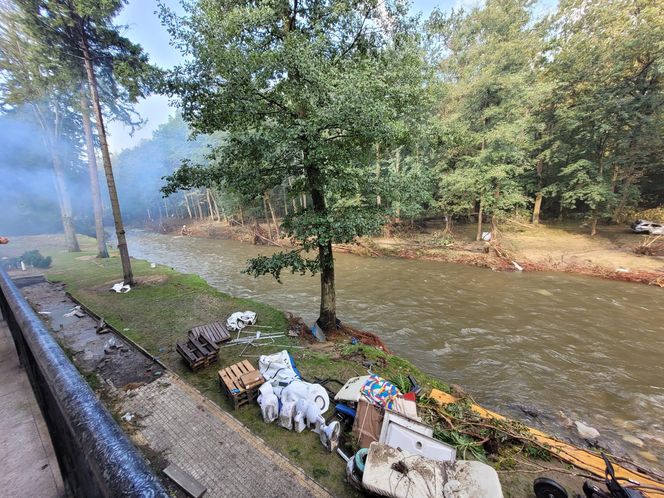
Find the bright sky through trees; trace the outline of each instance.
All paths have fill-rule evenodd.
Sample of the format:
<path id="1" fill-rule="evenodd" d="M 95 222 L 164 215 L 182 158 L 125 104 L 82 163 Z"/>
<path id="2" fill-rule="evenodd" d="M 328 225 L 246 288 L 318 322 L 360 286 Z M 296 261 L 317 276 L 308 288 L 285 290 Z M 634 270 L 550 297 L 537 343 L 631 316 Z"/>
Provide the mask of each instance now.
<path id="1" fill-rule="evenodd" d="M 117 24 L 128 26 L 125 35 L 142 46 L 149 55 L 152 63 L 164 68 L 169 68 L 181 61 L 180 53 L 170 46 L 168 34 L 155 13 L 157 6 L 157 0 L 134 0 L 127 3 L 117 20 Z M 109 140 L 112 152 L 116 153 L 123 149 L 135 145 L 145 138 L 150 138 L 154 130 L 161 124 L 166 122 L 169 116 L 173 115 L 174 109 L 168 105 L 168 97 L 161 95 L 154 95 L 142 100 L 135 108 L 147 122 L 144 127 L 130 136 L 129 129 L 121 123 L 115 122 L 109 123 Z M 439 7 L 442 11 L 460 7 L 469 8 L 479 4 L 481 0 L 414 0 L 412 4 L 412 12 L 420 12 L 427 17 L 434 7 Z M 177 10 L 180 0 L 164 0 L 164 4 Z M 555 6 L 557 0 L 547 0 L 541 3 L 543 10 Z"/>

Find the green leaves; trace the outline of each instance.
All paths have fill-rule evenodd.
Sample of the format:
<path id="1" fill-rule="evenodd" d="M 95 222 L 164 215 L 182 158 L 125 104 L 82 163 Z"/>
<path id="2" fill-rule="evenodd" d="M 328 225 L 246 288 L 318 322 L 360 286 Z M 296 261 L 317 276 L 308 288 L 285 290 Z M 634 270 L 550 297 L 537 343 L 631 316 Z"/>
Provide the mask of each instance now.
<path id="1" fill-rule="evenodd" d="M 361 207 L 363 208 L 354 208 L 331 210 L 320 212 L 310 209 L 305 210 L 295 215 L 287 216 L 284 220 L 282 226 L 287 232 L 288 236 L 293 238 L 307 250 L 317 249 L 320 245 L 325 246 L 329 243 L 353 243 L 357 237 L 376 234 L 385 221 L 385 213 L 375 208 Z"/>
<path id="2" fill-rule="evenodd" d="M 308 271 L 314 276 L 320 269 L 320 262 L 319 258 L 313 259 L 308 259 L 301 256 L 301 250 L 295 250 L 286 252 L 279 252 L 269 256 L 265 256 L 261 255 L 255 258 L 248 260 L 247 267 L 242 272 L 256 277 L 270 274 L 281 284 L 281 273 L 283 269 L 289 269 L 292 274 L 298 273 L 304 276 Z"/>

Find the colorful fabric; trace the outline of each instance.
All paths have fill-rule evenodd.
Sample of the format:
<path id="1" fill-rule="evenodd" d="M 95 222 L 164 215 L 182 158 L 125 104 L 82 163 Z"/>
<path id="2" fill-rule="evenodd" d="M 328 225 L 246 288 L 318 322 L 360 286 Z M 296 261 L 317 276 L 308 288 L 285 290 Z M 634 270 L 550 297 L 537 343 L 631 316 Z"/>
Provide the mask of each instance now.
<path id="1" fill-rule="evenodd" d="M 374 405 L 389 409 L 393 409 L 396 400 L 400 393 L 397 387 L 390 382 L 374 374 L 368 378 L 361 390 L 361 394 Z"/>

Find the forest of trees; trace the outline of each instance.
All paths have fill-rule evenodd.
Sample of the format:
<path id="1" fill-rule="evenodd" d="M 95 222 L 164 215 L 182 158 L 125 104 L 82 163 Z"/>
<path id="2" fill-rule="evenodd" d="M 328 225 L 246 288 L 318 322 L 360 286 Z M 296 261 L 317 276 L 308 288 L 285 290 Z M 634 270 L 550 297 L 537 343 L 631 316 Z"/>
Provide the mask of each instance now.
<path id="1" fill-rule="evenodd" d="M 420 100 L 397 135 L 383 142 L 375 136 L 360 158 L 374 174 L 365 177 L 376 203 L 398 220 L 437 216 L 464 221 L 478 220 L 479 212 L 486 223 L 517 214 L 537 222 L 543 218 L 588 220 L 594 232 L 597 222 L 619 222 L 636 207 L 656 207 L 664 202 L 664 180 L 662 173 L 664 142 L 662 59 L 664 52 L 664 14 L 656 0 L 563 1 L 556 12 L 544 18 L 535 17 L 535 2 L 522 0 L 495 0 L 469 12 L 435 13 L 415 30 L 421 48 Z M 133 161 L 141 161 L 143 172 L 149 178 L 141 208 L 132 216 L 135 222 L 168 210 L 158 192 L 161 177 L 175 172 L 182 159 L 189 158 L 191 165 L 219 165 L 219 157 L 209 157 L 210 146 L 222 150 L 227 136 L 206 139 L 203 148 L 186 141 L 189 131 L 178 117 L 154 134 L 153 139 L 121 154 L 117 160 L 124 170 Z M 296 170 L 277 185 L 267 185 L 265 192 L 242 192 L 238 185 L 223 179 L 209 184 L 215 197 L 209 200 L 207 190 L 190 192 L 188 212 L 184 197 L 178 197 L 169 212 L 186 214 L 201 202 L 206 216 L 242 221 L 246 214 L 264 217 L 264 201 L 266 197 L 280 218 L 311 203 L 311 193 L 298 186 L 299 177 Z M 163 161 L 139 160 L 151 149 L 170 152 Z M 394 69 L 408 79 L 412 67 Z M 174 176 L 175 185 L 184 178 Z"/>
<path id="2" fill-rule="evenodd" d="M 279 275 L 281 270 L 322 272 L 321 324 L 334 324 L 334 269 L 331 245 L 374 233 L 385 223 L 402 223 L 424 218 L 477 223 L 477 235 L 517 216 L 530 221 L 569 219 L 588 224 L 588 233 L 595 235 L 598 224 L 620 222 L 634 210 L 664 204 L 664 12 L 660 0 L 560 0 L 555 11 L 545 14 L 535 0 L 487 0 L 471 10 L 435 11 L 425 19 L 412 16 L 404 0 L 357 0 L 244 2 L 221 0 L 188 3 L 181 17 L 162 5 L 159 14 L 186 63 L 166 73 L 151 66 L 141 48 L 122 36 L 113 22 L 124 1 L 91 2 L 82 0 L 3 1 L 0 40 L 0 93 L 4 117 L 32 121 L 39 128 L 55 174 L 62 222 L 72 250 L 76 249 L 72 209 L 64 179 L 87 161 L 99 237 L 102 220 L 95 149 L 100 153 L 121 249 L 124 235 L 103 118 L 139 125 L 131 106 L 152 90 L 172 96 L 181 112 L 159 128 L 151 138 L 114 158 L 123 214 L 134 224 L 166 218 L 206 218 L 244 224 L 263 217 L 269 224 L 270 238 L 279 231 L 300 243 L 298 249 L 251 261 L 249 273 Z"/>

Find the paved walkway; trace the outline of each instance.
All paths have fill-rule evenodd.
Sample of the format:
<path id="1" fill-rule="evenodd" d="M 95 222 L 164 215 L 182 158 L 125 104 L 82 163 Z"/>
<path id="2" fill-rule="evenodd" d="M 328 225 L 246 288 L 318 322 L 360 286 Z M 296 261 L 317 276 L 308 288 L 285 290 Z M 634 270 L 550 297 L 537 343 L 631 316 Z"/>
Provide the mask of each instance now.
<path id="1" fill-rule="evenodd" d="M 0 496 L 10 496 L 16 498 L 48 498 L 64 496 L 64 489 L 58 466 L 45 423 L 42 417 L 26 374 L 20 366 L 12 338 L 5 322 L 0 319 Z"/>
<path id="2" fill-rule="evenodd" d="M 328 492 L 306 476 L 302 470 L 266 446 L 265 442 L 251 433 L 246 427 L 172 373 L 168 372 L 161 379 L 127 392 L 120 403 L 122 412 L 129 412 L 137 416 L 135 426 L 137 431 L 131 436 L 137 444 L 146 444 L 153 450 L 164 453 L 169 462 L 175 463 L 193 476 L 207 488 L 206 496 L 213 497 L 299 498 L 310 497 L 329 497 Z"/>

